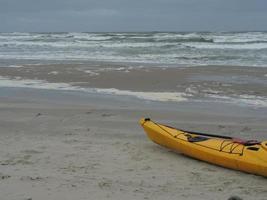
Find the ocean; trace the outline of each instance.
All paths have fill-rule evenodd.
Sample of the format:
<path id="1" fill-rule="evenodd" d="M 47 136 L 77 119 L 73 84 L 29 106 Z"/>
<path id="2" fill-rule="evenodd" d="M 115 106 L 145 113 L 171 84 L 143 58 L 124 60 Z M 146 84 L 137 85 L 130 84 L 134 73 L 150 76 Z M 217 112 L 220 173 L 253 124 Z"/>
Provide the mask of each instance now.
<path id="1" fill-rule="evenodd" d="M 267 32 L 214 32 L 156 32 L 134 33 L 88 33 L 0 33 L 0 59 L 2 63 L 9 60 L 38 60 L 43 62 L 52 61 L 57 63 L 77 61 L 81 62 L 96 61 L 119 62 L 146 63 L 171 66 L 188 65 L 213 65 L 236 66 L 258 66 L 267 67 Z"/>
<path id="2" fill-rule="evenodd" d="M 204 102 L 220 102 L 246 106 L 250 106 L 262 108 L 267 106 L 267 32 L 170 32 L 88 33 L 18 33 L 0 33 L 0 87 L 16 87 L 71 91 L 80 91 L 90 93 L 98 93 L 112 95 L 133 97 L 150 101 L 179 102 L 183 101 Z"/>

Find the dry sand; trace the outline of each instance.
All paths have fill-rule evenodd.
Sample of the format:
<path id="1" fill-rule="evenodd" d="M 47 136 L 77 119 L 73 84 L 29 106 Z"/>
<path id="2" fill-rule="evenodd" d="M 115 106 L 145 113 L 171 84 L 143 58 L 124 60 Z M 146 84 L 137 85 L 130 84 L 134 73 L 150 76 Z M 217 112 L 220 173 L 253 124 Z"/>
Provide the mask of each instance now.
<path id="1" fill-rule="evenodd" d="M 239 135 L 248 136 L 266 137 L 266 113 L 247 108 L 219 107 L 215 106 L 205 110 L 205 106 L 194 107 L 182 103 L 175 106 L 138 100 L 126 100 L 115 98 L 85 95 L 81 93 L 55 92 L 39 90 L 2 88 L 0 92 L 0 148 L 0 200 L 64 200 L 113 199 L 187 199 L 224 200 L 234 195 L 247 199 L 263 200 L 267 198 L 267 179 L 262 177 L 226 169 L 212 165 L 186 157 L 159 146 L 148 140 L 138 123 L 139 117 L 148 116 L 156 120 L 186 129 Z"/>

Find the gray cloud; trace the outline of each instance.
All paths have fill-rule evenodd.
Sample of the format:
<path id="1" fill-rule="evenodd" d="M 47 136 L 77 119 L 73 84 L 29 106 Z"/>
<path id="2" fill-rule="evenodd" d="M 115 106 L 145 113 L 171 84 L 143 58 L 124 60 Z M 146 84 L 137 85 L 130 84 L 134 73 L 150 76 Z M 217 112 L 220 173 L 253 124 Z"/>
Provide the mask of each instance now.
<path id="1" fill-rule="evenodd" d="M 267 30 L 267 0 L 163 0 L 69 0 L 0 0 L 0 31 L 199 31 L 229 31 L 252 30 Z"/>

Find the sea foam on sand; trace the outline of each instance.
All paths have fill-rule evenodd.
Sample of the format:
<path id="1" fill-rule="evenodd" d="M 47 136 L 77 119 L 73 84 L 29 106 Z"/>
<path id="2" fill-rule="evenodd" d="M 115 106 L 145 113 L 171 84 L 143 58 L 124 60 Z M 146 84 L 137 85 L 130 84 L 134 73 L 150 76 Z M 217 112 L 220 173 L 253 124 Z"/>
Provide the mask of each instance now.
<path id="1" fill-rule="evenodd" d="M 7 77 L 0 76 L 0 87 L 21 87 L 25 88 L 44 89 L 65 90 L 76 91 L 89 92 L 94 93 L 94 92 L 98 93 L 115 95 L 126 96 L 132 96 L 136 97 L 140 99 L 155 101 L 173 101 L 178 102 L 185 101 L 187 100 L 186 96 L 188 96 L 184 93 L 174 92 L 143 92 L 124 90 L 120 90 L 113 88 L 104 89 L 102 88 L 84 88 L 76 86 L 73 86 L 67 83 L 49 83 L 45 81 L 41 80 L 21 79 L 22 78 L 18 77 L 15 79 L 10 79 Z"/>
<path id="2" fill-rule="evenodd" d="M 188 96 L 184 93 L 174 92 L 138 92 L 126 90 L 119 90 L 114 88 L 106 89 L 98 89 L 100 88 L 96 89 L 95 90 L 100 93 L 111 94 L 120 95 L 135 96 L 139 98 L 148 100 L 157 101 L 177 101 L 175 102 L 185 101 L 187 100 L 186 96 Z"/>
<path id="3" fill-rule="evenodd" d="M 20 77 L 16 77 L 15 79 L 11 79 L 7 77 L 0 76 L 0 87 L 20 87 L 24 88 L 45 89 L 59 90 L 74 91 L 78 91 L 92 93 L 96 93 L 110 95 L 127 96 L 131 96 L 140 99 L 152 101 L 167 102 L 181 102 L 186 101 L 190 98 L 191 101 L 207 101 L 207 102 L 211 101 L 229 103 L 239 105 L 243 105 L 257 107 L 267 107 L 267 99 L 263 97 L 251 95 L 244 95 L 226 96 L 218 93 L 220 92 L 213 91 L 205 95 L 205 99 L 197 99 L 197 97 L 194 98 L 195 92 L 190 90 L 186 90 L 185 92 L 149 92 L 124 90 L 120 90 L 115 88 L 86 88 L 78 86 L 74 86 L 68 83 L 50 83 L 46 81 L 42 80 L 23 79 Z"/>

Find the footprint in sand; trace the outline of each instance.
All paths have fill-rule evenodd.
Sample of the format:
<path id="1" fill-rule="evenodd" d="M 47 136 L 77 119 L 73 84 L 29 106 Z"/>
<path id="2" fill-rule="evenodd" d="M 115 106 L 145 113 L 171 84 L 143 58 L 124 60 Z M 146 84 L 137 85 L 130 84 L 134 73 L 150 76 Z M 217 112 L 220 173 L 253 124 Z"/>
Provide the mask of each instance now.
<path id="1" fill-rule="evenodd" d="M 22 181 L 42 181 L 44 178 L 38 176 L 34 177 L 30 176 L 23 176 L 19 179 Z"/>
<path id="2" fill-rule="evenodd" d="M 115 116 L 115 114 L 105 113 L 100 116 L 104 117 L 108 117 Z"/>
<path id="3" fill-rule="evenodd" d="M 0 164 L 3 165 L 14 165 L 21 164 L 23 165 L 32 164 L 34 163 L 30 161 L 30 160 L 32 156 L 30 155 L 25 155 L 23 156 L 9 157 L 9 159 L 2 161 L 0 161 Z"/>
<path id="4" fill-rule="evenodd" d="M 9 175 L 5 175 L 1 173 L 0 174 L 0 179 L 3 180 L 11 178 L 11 176 Z"/>
<path id="5" fill-rule="evenodd" d="M 251 131 L 252 129 L 248 127 L 245 127 L 241 130 L 242 132 Z"/>
<path id="6" fill-rule="evenodd" d="M 230 196 L 232 197 L 228 198 L 228 200 L 241 200 L 243 199 L 237 196 Z"/>
<path id="7" fill-rule="evenodd" d="M 35 150 L 32 149 L 28 149 L 30 150 L 25 150 L 21 151 L 22 153 L 29 154 L 39 154 L 44 152 Z"/>
<path id="8" fill-rule="evenodd" d="M 79 140 L 75 139 L 67 139 L 63 141 L 64 143 L 69 144 L 74 144 L 80 142 Z"/>
<path id="9" fill-rule="evenodd" d="M 221 129 L 223 129 L 227 127 L 223 125 L 222 125 L 218 125 L 218 128 Z"/>
<path id="10" fill-rule="evenodd" d="M 110 180 L 104 180 L 100 182 L 99 181 L 98 186 L 102 189 L 110 189 L 112 185 L 112 181 Z"/>
<path id="11" fill-rule="evenodd" d="M 147 171 L 147 170 L 151 170 L 152 168 L 150 166 L 146 166 L 142 168 L 142 170 Z"/>
<path id="12" fill-rule="evenodd" d="M 34 116 L 37 117 L 38 117 L 42 115 L 42 113 L 38 113 Z"/>

